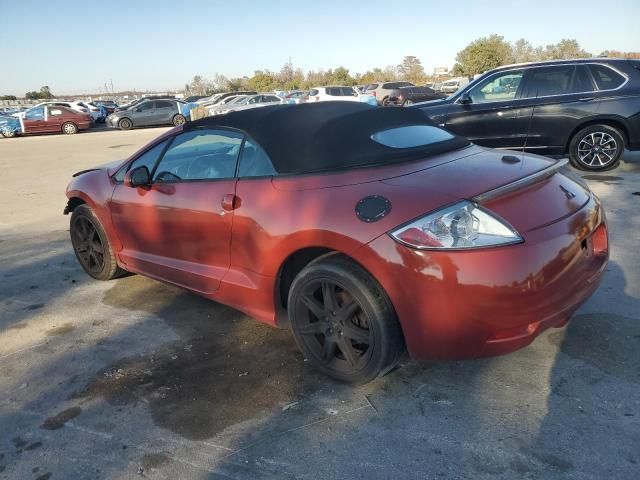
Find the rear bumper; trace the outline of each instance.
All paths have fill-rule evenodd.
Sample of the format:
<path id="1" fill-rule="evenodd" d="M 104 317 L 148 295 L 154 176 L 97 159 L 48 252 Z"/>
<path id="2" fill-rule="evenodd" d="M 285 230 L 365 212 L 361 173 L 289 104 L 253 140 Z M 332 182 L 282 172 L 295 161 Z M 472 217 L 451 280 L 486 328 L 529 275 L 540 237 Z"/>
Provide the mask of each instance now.
<path id="1" fill-rule="evenodd" d="M 356 252 L 356 259 L 376 277 L 390 297 L 402 326 L 409 353 L 415 359 L 464 359 L 504 354 L 526 346 L 548 327 L 562 327 L 597 288 L 608 261 L 608 249 L 594 251 L 594 233 L 601 224 L 606 236 L 605 218 L 598 199 L 593 196 L 584 207 L 567 218 L 525 234 L 525 243 L 483 250 L 450 252 L 418 251 L 399 244 L 386 234 Z"/>

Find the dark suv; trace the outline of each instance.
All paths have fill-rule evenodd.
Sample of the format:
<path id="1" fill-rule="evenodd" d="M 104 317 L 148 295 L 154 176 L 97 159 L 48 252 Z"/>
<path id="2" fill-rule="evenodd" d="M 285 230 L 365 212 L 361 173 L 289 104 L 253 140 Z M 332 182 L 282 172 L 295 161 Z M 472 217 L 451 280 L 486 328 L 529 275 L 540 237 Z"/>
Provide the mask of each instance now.
<path id="1" fill-rule="evenodd" d="M 390 92 L 388 105 L 395 105 L 408 106 L 416 103 L 445 98 L 447 95 L 439 93 L 428 87 L 424 86 L 407 86 L 395 89 Z"/>
<path id="2" fill-rule="evenodd" d="M 640 149 L 640 60 L 593 58 L 589 59 L 555 61 L 504 66 L 486 73 L 447 99 L 418 104 L 433 121 L 458 135 L 466 137 L 478 145 L 556 155 L 568 154 L 573 165 L 584 170 L 604 170 L 616 167 L 625 147 L 634 150 Z"/>

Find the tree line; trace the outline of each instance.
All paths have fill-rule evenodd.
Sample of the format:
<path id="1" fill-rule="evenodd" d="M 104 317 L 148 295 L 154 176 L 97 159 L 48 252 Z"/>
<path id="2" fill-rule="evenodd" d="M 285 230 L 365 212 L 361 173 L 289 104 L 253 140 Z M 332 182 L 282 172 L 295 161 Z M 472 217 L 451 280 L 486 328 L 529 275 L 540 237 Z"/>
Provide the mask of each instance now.
<path id="1" fill-rule="evenodd" d="M 192 95 L 208 95 L 223 91 L 253 90 L 262 91 L 308 89 L 313 87 L 333 84 L 346 86 L 363 85 L 376 81 L 389 81 L 400 80 L 409 81 L 417 85 L 422 85 L 427 82 L 437 80 L 435 76 L 426 73 L 419 58 L 415 56 L 405 56 L 400 64 L 374 68 L 363 73 L 351 74 L 348 68 L 341 66 L 333 69 L 303 72 L 299 67 L 295 69 L 291 63 L 286 63 L 280 71 L 256 70 L 252 77 L 231 78 L 217 74 L 211 80 L 197 74 L 190 83 L 185 85 L 185 92 Z M 585 51 L 576 39 L 563 39 L 557 43 L 544 46 L 534 46 L 524 38 L 509 43 L 502 36 L 496 34 L 474 40 L 457 54 L 452 72 L 453 76 L 473 76 L 506 64 L 548 60 L 593 57 L 592 53 Z M 609 50 L 599 53 L 600 56 L 627 58 L 640 58 L 640 52 L 625 52 Z"/>

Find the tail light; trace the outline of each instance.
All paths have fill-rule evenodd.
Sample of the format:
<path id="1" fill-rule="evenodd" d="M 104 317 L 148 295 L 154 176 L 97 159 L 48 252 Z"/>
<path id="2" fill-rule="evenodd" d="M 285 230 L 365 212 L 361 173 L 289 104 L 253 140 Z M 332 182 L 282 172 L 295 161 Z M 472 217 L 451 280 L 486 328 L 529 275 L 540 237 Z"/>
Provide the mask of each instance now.
<path id="1" fill-rule="evenodd" d="M 376 97 L 376 91 L 375 90 L 373 91 L 369 92 L 375 97 Z M 367 93 L 369 93 L 368 91 Z"/>
<path id="2" fill-rule="evenodd" d="M 524 240 L 514 229 L 503 220 L 498 218 L 490 212 L 468 201 L 463 201 L 424 216 L 400 227 L 389 233 L 394 239 L 410 247 L 418 249 L 462 249 L 488 247 L 520 243 Z"/>
<path id="3" fill-rule="evenodd" d="M 316 96 L 315 99 L 315 101 L 319 101 L 320 97 L 318 96 Z"/>
<path id="4" fill-rule="evenodd" d="M 593 251 L 595 255 L 607 255 L 608 251 L 608 234 L 607 229 L 605 224 L 601 224 L 592 234 L 592 239 Z"/>

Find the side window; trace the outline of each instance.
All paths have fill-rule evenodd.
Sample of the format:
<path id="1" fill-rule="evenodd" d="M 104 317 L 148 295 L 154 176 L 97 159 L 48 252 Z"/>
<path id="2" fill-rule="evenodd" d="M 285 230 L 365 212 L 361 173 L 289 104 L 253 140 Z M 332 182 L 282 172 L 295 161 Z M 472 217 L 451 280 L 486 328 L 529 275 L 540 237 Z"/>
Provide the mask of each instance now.
<path id="1" fill-rule="evenodd" d="M 223 130 L 206 130 L 190 131 L 177 136 L 160 161 L 154 174 L 154 182 L 172 182 L 188 180 L 207 180 L 229 178 L 235 177 L 236 166 L 243 135 L 234 132 Z"/>
<path id="2" fill-rule="evenodd" d="M 139 104 L 136 109 L 136 110 L 143 111 L 149 111 L 153 109 L 154 107 L 154 102 L 150 101 Z"/>
<path id="3" fill-rule="evenodd" d="M 275 175 L 276 172 L 269 157 L 259 145 L 252 140 L 246 139 L 241 154 L 239 168 L 239 177 L 250 177 Z"/>
<path id="4" fill-rule="evenodd" d="M 339 89 L 337 88 L 332 87 L 328 87 L 324 90 L 326 90 L 326 94 L 330 96 L 339 96 Z"/>
<path id="5" fill-rule="evenodd" d="M 576 68 L 573 83 L 572 89 L 574 93 L 592 92 L 594 88 L 592 80 L 587 68 L 585 65 L 577 65 Z"/>
<path id="6" fill-rule="evenodd" d="M 342 95 L 345 96 L 355 96 L 357 95 L 352 87 L 343 87 L 341 88 L 342 92 Z"/>
<path id="7" fill-rule="evenodd" d="M 488 79 L 484 82 L 471 90 L 469 93 L 473 103 L 487 103 L 511 100 L 515 98 L 524 73 L 523 71 L 509 71 L 495 76 Z"/>
<path id="8" fill-rule="evenodd" d="M 173 105 L 171 102 L 167 101 L 155 101 L 155 108 L 158 109 L 169 109 L 173 107 Z"/>
<path id="9" fill-rule="evenodd" d="M 146 166 L 150 173 L 151 173 L 158 159 L 169 140 L 167 139 L 141 154 L 137 159 L 119 169 L 113 177 L 116 182 L 122 182 L 126 173 L 130 170 L 142 166 Z"/>
<path id="10" fill-rule="evenodd" d="M 623 84 L 626 79 L 621 75 L 610 68 L 602 65 L 588 65 L 594 77 L 599 90 L 608 90 L 617 88 Z"/>
<path id="11" fill-rule="evenodd" d="M 29 120 L 43 120 L 44 118 L 44 107 L 38 107 L 27 111 L 25 115 L 25 118 Z"/>
<path id="12" fill-rule="evenodd" d="M 261 96 L 254 96 L 256 97 L 251 97 L 247 103 L 249 104 L 253 104 L 261 102 Z"/>
<path id="13" fill-rule="evenodd" d="M 51 116 L 60 116 L 64 113 L 63 112 L 60 108 L 52 107 L 48 107 L 48 114 Z"/>
<path id="14" fill-rule="evenodd" d="M 528 91 L 530 96 L 542 97 L 546 96 L 566 94 L 572 93 L 571 82 L 573 74 L 575 69 L 574 65 L 564 65 L 551 67 L 535 68 L 532 72 L 528 82 L 529 86 Z"/>

